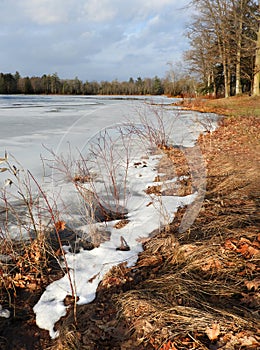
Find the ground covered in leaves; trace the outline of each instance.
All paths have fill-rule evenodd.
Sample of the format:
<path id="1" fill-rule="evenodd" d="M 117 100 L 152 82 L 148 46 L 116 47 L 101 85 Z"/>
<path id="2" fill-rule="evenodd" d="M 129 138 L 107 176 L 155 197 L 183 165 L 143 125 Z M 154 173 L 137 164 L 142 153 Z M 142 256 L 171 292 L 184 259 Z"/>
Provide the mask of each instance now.
<path id="1" fill-rule="evenodd" d="M 260 96 L 250 96 L 244 95 L 242 96 L 235 96 L 227 98 L 216 99 L 206 98 L 200 98 L 192 99 L 186 98 L 176 103 L 179 105 L 183 108 L 197 110 L 201 112 L 211 112 L 228 116 L 253 116 L 260 117 Z"/>
<path id="2" fill-rule="evenodd" d="M 128 268 L 123 264 L 113 268 L 105 277 L 98 288 L 96 299 L 91 303 L 83 306 L 71 307 L 66 317 L 56 325 L 61 334 L 57 340 L 51 341 L 45 331 L 40 330 L 36 327 L 33 313 L 31 308 L 40 294 L 24 290 L 27 307 L 17 309 L 25 311 L 26 316 L 18 313 L 1 326 L 1 349 L 71 349 L 110 350 L 154 349 L 158 350 L 193 349 L 257 349 L 260 339 L 259 329 L 259 250 L 260 246 L 259 223 L 259 156 L 260 152 L 258 134 L 260 119 L 254 116 L 223 119 L 219 128 L 214 132 L 201 135 L 198 141 L 205 160 L 207 171 L 207 189 L 201 210 L 192 226 L 185 232 L 180 233 L 178 229 L 186 208 L 179 209 L 173 223 L 144 242 L 144 250 L 140 255 L 136 266 Z M 177 190 L 185 195 L 191 191 L 191 181 L 189 167 L 181 150 L 169 147 L 164 150 L 166 158 L 173 162 L 178 176 L 186 175 L 186 179 Z M 163 195 L 159 189 L 157 195 Z"/>

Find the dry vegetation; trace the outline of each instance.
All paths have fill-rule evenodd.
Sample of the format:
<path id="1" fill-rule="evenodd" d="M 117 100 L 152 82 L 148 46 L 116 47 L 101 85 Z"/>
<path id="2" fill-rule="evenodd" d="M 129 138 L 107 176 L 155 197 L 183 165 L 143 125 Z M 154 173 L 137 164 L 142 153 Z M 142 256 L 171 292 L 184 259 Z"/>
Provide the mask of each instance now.
<path id="1" fill-rule="evenodd" d="M 211 349 L 256 349 L 259 342 L 258 328 L 259 324 L 259 257 L 260 237 L 258 232 L 259 218 L 259 181 L 258 177 L 259 163 L 259 147 L 257 136 L 259 121 L 254 118 L 240 119 L 228 119 L 214 135 L 201 136 L 199 140 L 208 166 L 207 192 L 202 210 L 189 231 L 182 234 L 178 234 L 178 226 L 183 210 L 180 210 L 169 232 L 163 232 L 145 245 L 145 251 L 140 256 L 138 267 L 149 271 L 147 278 L 129 291 L 116 298 L 120 306 L 120 315 L 124 317 L 136 338 L 135 348 L 152 348 L 151 344 L 156 349 Z"/>
<path id="2" fill-rule="evenodd" d="M 207 113 L 210 112 L 216 113 L 228 116 L 253 116 L 260 117 L 260 97 L 254 96 L 255 97 L 247 96 L 237 96 L 235 97 L 226 98 L 218 99 L 204 99 L 200 98 L 192 99 L 185 99 L 179 104 L 184 108 L 196 110 Z"/>
<path id="3" fill-rule="evenodd" d="M 3 349 L 59 349 L 70 350 L 75 349 L 103 350 L 154 349 L 158 350 L 205 349 L 257 349 L 260 340 L 259 325 L 259 304 L 260 300 L 259 259 L 260 238 L 259 231 L 259 157 L 260 151 L 258 136 L 260 118 L 252 117 L 231 117 L 223 119 L 220 126 L 215 132 L 201 135 L 198 141 L 206 163 L 207 171 L 207 184 L 206 195 L 200 213 L 188 231 L 180 233 L 178 229 L 186 208 L 180 209 L 171 225 L 144 242 L 144 250 L 140 255 L 136 266 L 128 269 L 124 263 L 111 269 L 98 288 L 96 299 L 88 305 L 78 306 L 76 319 L 72 309 L 57 325 L 61 334 L 58 340 L 50 341 L 47 332 L 37 329 L 31 309 L 18 325 L 24 329 L 21 335 L 14 326 L 13 332 L 1 332 Z M 178 189 L 184 196 L 191 191 L 191 182 L 188 165 L 180 149 L 169 148 L 164 150 L 166 161 L 161 163 L 162 167 L 170 161 L 174 163 L 176 176 L 186 175 L 186 183 L 181 183 Z M 126 225 L 128 220 L 122 220 L 121 224 Z M 11 340 L 15 333 L 17 341 Z M 32 260 L 36 257 L 28 255 Z"/>
<path id="4" fill-rule="evenodd" d="M 225 118 L 219 129 L 211 134 L 201 135 L 199 141 L 207 166 L 207 190 L 205 199 L 199 215 L 190 229 L 186 232 L 180 234 L 178 228 L 185 209 L 180 209 L 169 229 L 163 231 L 144 243 L 144 252 L 140 254 L 137 265 L 130 269 L 123 264 L 112 269 L 99 286 L 96 300 L 92 303 L 78 308 L 78 322 L 73 339 L 74 346 L 68 345 L 66 336 L 59 339 L 55 346 L 66 349 L 201 349 L 257 349 L 260 341 L 259 326 L 259 258 L 260 238 L 258 229 L 259 225 L 259 143 L 258 139 L 259 119 L 255 117 Z M 59 327 L 65 331 L 71 330 L 72 314 L 60 322 Z M 187 165 L 180 156 L 179 166 L 183 162 L 183 176 L 187 170 Z M 175 150 L 168 150 L 170 156 Z M 177 166 L 179 174 L 181 168 Z"/>

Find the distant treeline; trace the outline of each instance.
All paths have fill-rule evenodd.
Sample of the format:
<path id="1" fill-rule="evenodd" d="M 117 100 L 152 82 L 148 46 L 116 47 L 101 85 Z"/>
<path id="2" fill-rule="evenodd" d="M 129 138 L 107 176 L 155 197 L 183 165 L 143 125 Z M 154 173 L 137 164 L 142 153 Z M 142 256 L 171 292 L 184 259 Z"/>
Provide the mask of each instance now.
<path id="1" fill-rule="evenodd" d="M 180 94 L 190 95 L 194 94 L 194 88 L 195 84 L 193 80 L 190 76 L 182 76 L 177 80 L 173 81 L 170 76 L 162 79 L 156 76 L 153 78 L 147 78 L 143 79 L 139 77 L 136 79 L 131 78 L 127 81 L 120 82 L 117 80 L 113 80 L 112 82 L 104 81 L 99 82 L 95 81 L 82 81 L 77 78 L 71 79 L 60 79 L 57 73 L 50 75 L 45 74 L 40 77 L 21 77 L 18 71 L 14 74 L 8 73 L 0 73 L 0 94 L 41 94 L 84 95 L 144 95 L 148 94 L 153 95 L 160 95 L 165 94 L 171 96 L 182 95 Z"/>

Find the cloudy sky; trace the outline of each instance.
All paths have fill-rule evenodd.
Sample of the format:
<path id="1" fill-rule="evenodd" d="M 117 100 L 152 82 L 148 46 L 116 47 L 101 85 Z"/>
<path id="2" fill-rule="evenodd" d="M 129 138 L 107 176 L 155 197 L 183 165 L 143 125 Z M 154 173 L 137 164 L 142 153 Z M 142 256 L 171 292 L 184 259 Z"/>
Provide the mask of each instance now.
<path id="1" fill-rule="evenodd" d="M 77 76 L 82 80 L 128 80 L 129 78 L 163 76 L 169 68 L 168 62 L 174 63 L 181 60 L 183 51 L 188 50 L 188 42 L 184 35 L 185 27 L 190 18 L 191 10 L 185 7 L 190 0 L 0 0 L 0 21 L 1 25 L 0 38 L 0 72 L 11 73 L 18 71 L 23 76 L 40 76 L 57 72 L 60 78 L 73 78 Z"/>

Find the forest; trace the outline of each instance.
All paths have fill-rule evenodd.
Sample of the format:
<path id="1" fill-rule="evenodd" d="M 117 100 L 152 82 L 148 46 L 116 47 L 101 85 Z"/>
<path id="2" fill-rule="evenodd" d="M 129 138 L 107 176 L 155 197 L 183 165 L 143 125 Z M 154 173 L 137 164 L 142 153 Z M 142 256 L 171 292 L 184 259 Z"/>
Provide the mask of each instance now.
<path id="1" fill-rule="evenodd" d="M 5 74 L 0 72 L 0 94 L 60 94 L 67 95 L 71 94 L 76 95 L 160 95 L 165 94 L 170 96 L 184 94 L 190 95 L 194 93 L 195 79 L 184 73 L 179 76 L 178 80 L 173 82 L 171 79 L 170 74 L 162 80 L 156 76 L 153 78 L 143 78 L 139 77 L 136 79 L 131 78 L 127 81 L 120 82 L 116 79 L 111 82 L 105 81 L 98 82 L 96 81 L 86 81 L 84 82 L 76 77 L 73 79 L 60 79 L 57 73 L 45 75 L 38 77 L 21 77 L 18 71 L 14 74 L 9 73 Z"/>

